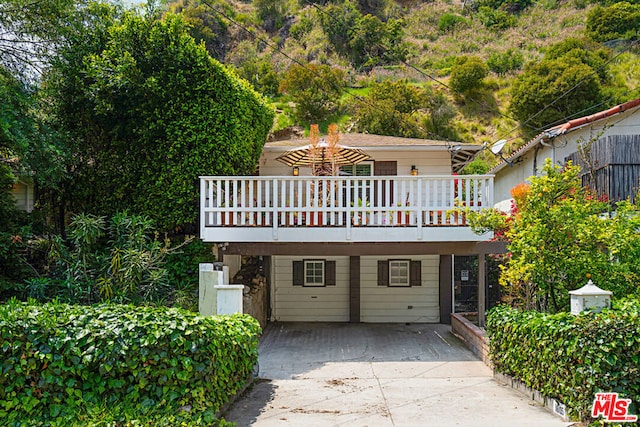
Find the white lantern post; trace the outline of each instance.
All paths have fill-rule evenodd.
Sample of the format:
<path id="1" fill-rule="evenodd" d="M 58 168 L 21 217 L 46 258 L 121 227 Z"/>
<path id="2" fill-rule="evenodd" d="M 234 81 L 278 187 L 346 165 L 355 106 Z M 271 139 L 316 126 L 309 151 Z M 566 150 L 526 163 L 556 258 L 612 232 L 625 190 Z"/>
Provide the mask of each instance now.
<path id="1" fill-rule="evenodd" d="M 571 314 L 576 315 L 583 311 L 588 310 L 598 312 L 603 309 L 611 307 L 611 300 L 612 292 L 601 289 L 597 286 L 589 279 L 588 283 L 584 286 L 577 290 L 569 291 L 571 302 Z"/>

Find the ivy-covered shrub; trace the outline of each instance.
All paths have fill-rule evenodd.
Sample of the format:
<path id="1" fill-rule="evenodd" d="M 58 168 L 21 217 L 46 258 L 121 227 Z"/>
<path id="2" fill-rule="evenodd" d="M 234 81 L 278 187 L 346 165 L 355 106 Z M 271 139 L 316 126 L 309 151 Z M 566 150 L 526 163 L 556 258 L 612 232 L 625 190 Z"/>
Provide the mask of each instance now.
<path id="1" fill-rule="evenodd" d="M 570 417 L 584 420 L 589 418 L 592 403 L 596 392 L 618 392 L 621 396 L 632 400 L 635 404 L 630 406 L 630 413 L 638 414 L 640 398 L 639 368 L 640 364 L 640 300 L 619 302 L 614 309 L 596 313 L 585 313 L 575 316 L 568 313 L 546 314 L 530 311 L 520 311 L 504 305 L 497 306 L 488 313 L 487 322 L 491 358 L 497 371 L 513 376 L 548 397 L 557 399 L 567 405 Z"/>
<path id="2" fill-rule="evenodd" d="M 259 323 L 251 317 L 244 315 L 205 317 L 177 309 L 126 306 L 122 305 L 77 306 L 55 303 L 40 305 L 12 300 L 0 308 L 0 419 L 9 421 L 48 420 L 79 412 L 87 405 L 109 405 L 126 402 L 129 408 L 165 408 L 169 412 L 188 407 L 190 411 L 218 412 L 228 400 L 245 386 L 257 362 Z"/>

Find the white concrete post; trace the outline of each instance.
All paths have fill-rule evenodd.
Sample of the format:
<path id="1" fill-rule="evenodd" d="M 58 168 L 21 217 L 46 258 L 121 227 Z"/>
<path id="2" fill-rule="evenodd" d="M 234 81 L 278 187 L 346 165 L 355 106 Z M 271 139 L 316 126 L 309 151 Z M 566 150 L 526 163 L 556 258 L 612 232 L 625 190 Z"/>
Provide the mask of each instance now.
<path id="1" fill-rule="evenodd" d="M 215 286 L 218 284 L 214 269 L 212 263 L 201 263 L 199 266 L 199 313 L 204 316 L 209 316 L 217 314 L 217 299 Z"/>
<path id="2" fill-rule="evenodd" d="M 238 284 L 234 284 L 232 285 L 221 285 L 215 286 L 217 294 L 217 314 L 221 315 L 228 314 L 243 313 L 243 293 L 244 285 Z"/>
<path id="3" fill-rule="evenodd" d="M 224 266 L 222 271 L 214 270 L 214 265 L 210 263 L 201 263 L 199 270 L 199 313 L 204 316 L 209 316 L 217 314 L 218 310 L 217 306 L 218 302 L 217 293 L 217 286 L 223 285 L 228 282 L 228 267 Z"/>

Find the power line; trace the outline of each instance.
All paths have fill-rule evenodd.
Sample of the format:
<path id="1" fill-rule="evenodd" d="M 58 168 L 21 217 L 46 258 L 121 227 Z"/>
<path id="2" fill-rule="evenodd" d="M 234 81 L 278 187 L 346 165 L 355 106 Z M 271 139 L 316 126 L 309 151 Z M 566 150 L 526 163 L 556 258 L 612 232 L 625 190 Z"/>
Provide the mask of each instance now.
<path id="1" fill-rule="evenodd" d="M 318 77 L 322 77 L 317 71 L 312 69 L 297 59 L 292 57 L 283 51 L 278 46 L 274 45 L 264 38 L 259 36 L 240 23 L 235 20 L 225 13 L 212 6 L 207 0 L 202 0 L 200 1 L 216 13 L 225 18 L 240 28 L 252 37 L 262 43 L 266 46 L 279 53 L 291 61 L 317 76 Z M 352 93 L 348 93 L 362 103 L 368 105 L 373 108 L 378 110 L 383 113 L 388 114 L 390 113 L 389 111 L 383 109 L 374 103 L 370 102 L 367 98 Z M 328 83 L 338 92 L 347 92 L 346 88 L 337 86 L 333 81 Z M 392 115 L 398 114 L 398 116 L 402 122 L 413 125 L 415 123 L 409 123 L 406 121 L 401 113 L 394 110 L 391 113 Z M 428 135 L 433 133 L 426 130 L 420 127 L 420 129 Z"/>
<path id="2" fill-rule="evenodd" d="M 446 88 L 450 91 L 464 97 L 465 99 L 475 103 L 481 107 L 486 108 L 498 115 L 515 121 L 516 119 L 496 109 L 492 108 L 485 103 L 481 102 L 470 96 L 455 90 L 449 85 L 442 81 L 436 78 L 404 60 L 400 59 L 398 61 L 407 67 L 414 70 L 424 77 Z M 339 22 L 338 20 L 324 10 L 316 3 L 309 0 L 305 0 L 307 4 L 313 7 L 326 16 L 327 16 L 335 22 Z M 373 45 L 381 49 L 385 52 L 389 52 L 389 49 L 382 45 L 376 43 Z"/>
<path id="3" fill-rule="evenodd" d="M 529 122 L 552 106 L 561 99 L 563 98 L 576 89 L 586 81 L 588 77 L 585 77 L 569 89 L 556 98 L 532 116 L 526 119 L 523 123 L 527 123 Z M 581 112 L 575 113 L 559 121 L 553 122 L 544 126 L 533 128 L 534 130 L 538 132 L 553 126 L 554 124 L 567 122 L 569 119 L 585 112 L 593 109 L 608 102 L 611 98 L 607 100 L 599 103 L 595 105 L 582 110 Z M 604 68 L 620 56 L 630 50 L 630 49 L 640 42 L 636 40 L 631 43 L 624 49 L 594 70 L 596 73 Z M 495 139 L 500 140 L 513 134 L 518 129 L 522 127 L 522 124 L 519 125 L 504 133 L 500 136 Z M 511 138 L 508 140 L 512 140 L 516 138 Z"/>

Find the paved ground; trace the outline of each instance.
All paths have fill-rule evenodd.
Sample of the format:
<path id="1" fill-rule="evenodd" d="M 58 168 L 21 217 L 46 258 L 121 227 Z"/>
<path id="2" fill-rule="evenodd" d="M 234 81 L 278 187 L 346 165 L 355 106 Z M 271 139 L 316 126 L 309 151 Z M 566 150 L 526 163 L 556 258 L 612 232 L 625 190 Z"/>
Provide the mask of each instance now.
<path id="1" fill-rule="evenodd" d="M 479 360 L 451 333 L 449 325 L 274 323 L 267 327 L 259 348 L 259 380 L 225 413 L 225 419 L 236 422 L 239 427 L 248 426 L 343 426 L 366 427 L 407 426 L 519 426 L 552 427 L 569 425 L 510 388 L 499 384 L 493 379 L 492 371 Z"/>

